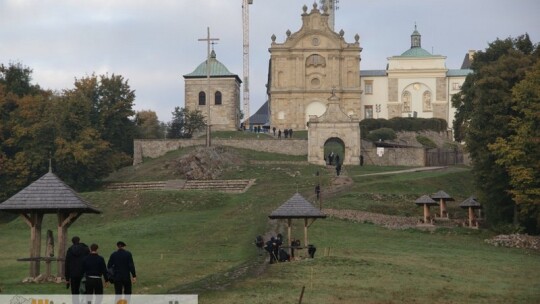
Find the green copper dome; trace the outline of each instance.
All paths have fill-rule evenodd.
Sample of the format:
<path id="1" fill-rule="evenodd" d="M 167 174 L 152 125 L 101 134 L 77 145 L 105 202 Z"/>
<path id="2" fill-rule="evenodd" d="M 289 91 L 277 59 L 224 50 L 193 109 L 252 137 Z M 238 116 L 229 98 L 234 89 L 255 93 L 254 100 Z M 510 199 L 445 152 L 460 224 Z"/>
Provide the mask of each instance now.
<path id="1" fill-rule="evenodd" d="M 210 60 L 209 59 L 210 65 L 210 77 L 225 76 L 238 76 L 232 73 L 220 62 L 216 58 L 216 53 L 212 49 Z M 207 60 L 203 61 L 193 72 L 183 76 L 186 77 L 207 77 Z"/>
<path id="2" fill-rule="evenodd" d="M 415 47 L 406 51 L 399 56 L 408 57 L 429 57 L 434 56 L 426 50 L 420 47 Z"/>
<path id="3" fill-rule="evenodd" d="M 418 32 L 416 24 L 413 32 L 411 35 L 411 48 L 400 55 L 403 57 L 429 57 L 433 56 L 433 55 L 421 47 L 421 34 Z"/>

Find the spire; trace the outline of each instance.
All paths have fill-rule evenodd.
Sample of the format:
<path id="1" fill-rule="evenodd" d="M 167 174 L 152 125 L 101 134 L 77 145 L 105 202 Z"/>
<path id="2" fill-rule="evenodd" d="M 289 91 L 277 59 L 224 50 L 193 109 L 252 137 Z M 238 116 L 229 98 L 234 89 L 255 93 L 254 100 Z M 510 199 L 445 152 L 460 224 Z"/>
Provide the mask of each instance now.
<path id="1" fill-rule="evenodd" d="M 421 36 L 417 29 L 417 26 L 415 21 L 415 26 L 414 31 L 411 36 L 411 48 L 417 48 L 415 47 L 421 48 Z"/>

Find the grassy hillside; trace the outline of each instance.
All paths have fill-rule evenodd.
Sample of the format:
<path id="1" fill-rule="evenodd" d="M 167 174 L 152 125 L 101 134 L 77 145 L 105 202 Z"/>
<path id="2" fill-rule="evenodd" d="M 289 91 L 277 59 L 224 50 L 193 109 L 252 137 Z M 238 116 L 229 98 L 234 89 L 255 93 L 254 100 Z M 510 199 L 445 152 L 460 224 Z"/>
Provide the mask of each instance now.
<path id="1" fill-rule="evenodd" d="M 100 246 L 100 253 L 108 258 L 118 240 L 124 240 L 134 255 L 139 280 L 134 288 L 136 293 L 158 293 L 175 292 L 199 294 L 200 303 L 297 303 L 302 287 L 306 287 L 303 303 L 392 303 L 396 302 L 439 303 L 481 302 L 486 303 L 520 303 L 540 301 L 540 282 L 536 279 L 540 268 L 540 254 L 531 251 L 493 247 L 482 241 L 492 235 L 488 232 L 463 229 L 439 229 L 433 233 L 414 230 L 390 230 L 373 225 L 329 218 L 315 221 L 309 228 L 310 242 L 317 246 L 316 258 L 274 265 L 265 264 L 252 243 L 255 236 L 284 227 L 268 221 L 267 215 L 298 191 L 307 198 L 313 197 L 314 186 L 319 180 L 315 173 L 320 171 L 323 190 L 329 186 L 333 171 L 321 167 L 299 163 L 277 164 L 253 162 L 249 160 L 299 161 L 305 158 L 234 149 L 237 156 L 245 160 L 242 165 L 232 166 L 224 173 L 223 178 L 257 178 L 256 184 L 243 194 L 229 194 L 195 191 L 147 191 L 119 192 L 97 191 L 80 194 L 104 212 L 100 215 L 83 215 L 69 230 L 70 237 L 78 234 L 85 243 L 97 242 Z M 364 176 L 369 173 L 401 169 L 380 167 L 346 167 L 345 172 L 355 181 L 352 185 L 332 196 L 323 197 L 326 208 L 353 209 L 392 214 L 421 216 L 422 210 L 412 203 L 420 196 L 442 189 L 454 196 L 458 203 L 474 192 L 469 170 L 458 167 L 429 172 L 415 172 L 396 175 Z M 28 274 L 28 264 L 14 261 L 28 254 L 29 228 L 19 219 L 1 225 L 0 248 L 10 248 L 0 251 L 0 290 L 4 293 L 66 293 L 65 285 L 58 284 L 23 284 L 19 282 Z M 175 177 L 168 168 L 171 161 L 184 152 L 172 152 L 162 158 L 119 171 L 110 177 L 111 181 L 164 180 Z M 43 230 L 52 229 L 56 235 L 55 216 L 46 215 Z M 303 238 L 301 221 L 293 221 L 293 237 Z M 460 215 L 455 203 L 450 205 L 450 212 Z M 113 293 L 110 287 L 105 293 Z"/>

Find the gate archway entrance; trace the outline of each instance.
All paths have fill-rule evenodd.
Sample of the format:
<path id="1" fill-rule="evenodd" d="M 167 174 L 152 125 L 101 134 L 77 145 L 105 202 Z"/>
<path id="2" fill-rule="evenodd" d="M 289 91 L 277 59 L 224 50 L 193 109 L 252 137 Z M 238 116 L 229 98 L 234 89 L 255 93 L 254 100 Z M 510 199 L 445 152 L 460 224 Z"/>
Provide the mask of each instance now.
<path id="1" fill-rule="evenodd" d="M 353 115 L 349 116 L 342 111 L 339 104 L 339 98 L 334 94 L 328 99 L 329 103 L 326 112 L 319 117 L 311 115 L 308 124 L 308 162 L 325 166 L 325 157 L 334 149 L 334 153 L 340 154 L 340 162 L 344 165 L 353 165 L 360 164 L 360 133 L 359 120 Z"/>
<path id="2" fill-rule="evenodd" d="M 322 155 L 326 156 L 327 161 L 328 163 L 328 157 L 331 153 L 332 154 L 334 155 L 332 164 L 336 164 L 335 159 L 336 161 L 336 155 L 338 155 L 341 164 L 345 158 L 345 143 L 340 138 L 334 137 L 330 137 L 332 138 L 327 139 L 325 143 L 324 144 L 324 154 Z"/>

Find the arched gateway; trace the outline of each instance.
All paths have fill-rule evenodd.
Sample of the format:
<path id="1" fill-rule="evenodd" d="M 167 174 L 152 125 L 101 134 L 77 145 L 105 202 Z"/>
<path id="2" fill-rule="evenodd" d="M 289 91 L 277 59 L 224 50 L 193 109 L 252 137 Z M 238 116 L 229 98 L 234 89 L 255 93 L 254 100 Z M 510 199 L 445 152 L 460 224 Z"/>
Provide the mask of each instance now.
<path id="1" fill-rule="evenodd" d="M 333 142 L 341 142 L 344 146 L 341 163 L 345 165 L 356 165 L 360 164 L 360 132 L 359 119 L 353 115 L 349 116 L 342 111 L 339 104 L 339 98 L 334 94 L 327 100 L 329 101 L 327 109 L 325 113 L 319 117 L 311 114 L 308 124 L 308 161 L 314 164 L 325 165 L 325 146 Z"/>

